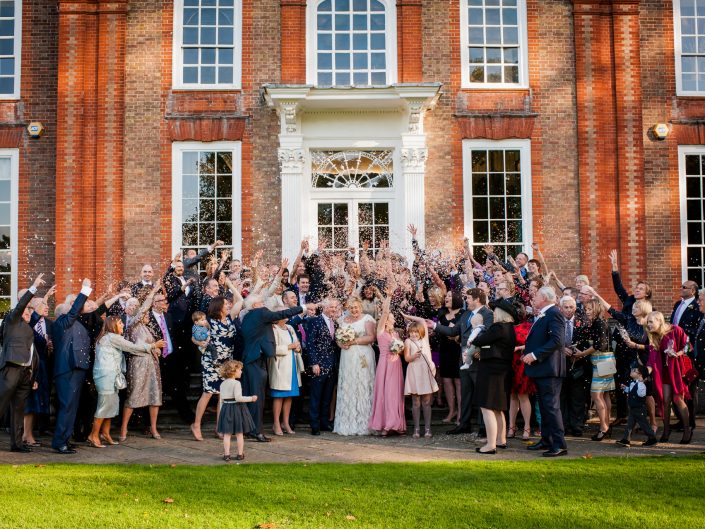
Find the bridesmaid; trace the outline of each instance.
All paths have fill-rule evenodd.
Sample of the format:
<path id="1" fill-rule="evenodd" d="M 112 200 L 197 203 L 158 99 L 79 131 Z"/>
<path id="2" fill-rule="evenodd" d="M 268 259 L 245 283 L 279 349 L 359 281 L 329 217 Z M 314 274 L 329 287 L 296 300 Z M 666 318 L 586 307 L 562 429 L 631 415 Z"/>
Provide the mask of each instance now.
<path id="1" fill-rule="evenodd" d="M 395 319 L 390 311 L 391 297 L 389 293 L 383 302 L 381 316 L 377 326 L 377 337 L 380 353 L 375 382 L 373 402 L 373 412 L 369 424 L 370 430 L 380 432 L 383 437 L 388 435 L 389 431 L 404 434 L 406 430 L 406 423 L 404 411 L 404 380 L 400 355 L 390 352 L 390 346 L 394 340 L 401 340 L 395 328 Z"/>

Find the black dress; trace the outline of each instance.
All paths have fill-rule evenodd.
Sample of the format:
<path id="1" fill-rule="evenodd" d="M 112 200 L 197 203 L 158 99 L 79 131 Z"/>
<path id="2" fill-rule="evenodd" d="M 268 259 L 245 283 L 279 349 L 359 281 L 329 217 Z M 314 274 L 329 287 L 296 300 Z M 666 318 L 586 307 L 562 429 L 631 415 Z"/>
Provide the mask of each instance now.
<path id="1" fill-rule="evenodd" d="M 480 358 L 478 365 L 477 383 L 473 397 L 473 404 L 483 408 L 499 411 L 508 409 L 508 398 L 511 370 L 511 365 L 516 339 L 512 323 L 493 323 L 487 330 L 479 335 L 474 341 L 474 345 L 481 347 Z"/>
<path id="2" fill-rule="evenodd" d="M 461 347 L 459 342 L 449 337 L 440 335 L 440 364 L 439 369 L 441 378 L 459 378 L 459 371 L 461 355 Z M 438 324 L 449 327 L 459 325 L 463 311 L 461 310 L 457 312 L 454 318 L 448 320 L 448 308 L 442 308 L 439 312 Z"/>

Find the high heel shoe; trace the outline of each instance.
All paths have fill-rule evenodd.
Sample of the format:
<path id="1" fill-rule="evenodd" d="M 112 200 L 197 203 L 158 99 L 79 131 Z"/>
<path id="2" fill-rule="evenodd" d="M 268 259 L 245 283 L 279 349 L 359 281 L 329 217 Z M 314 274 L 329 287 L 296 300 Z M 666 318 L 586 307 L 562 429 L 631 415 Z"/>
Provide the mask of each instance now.
<path id="1" fill-rule="evenodd" d="M 512 438 L 516 438 L 515 437 L 517 431 L 517 428 L 515 427 L 509 427 L 507 432 L 507 436 L 505 436 L 509 439 Z"/>
<path id="2" fill-rule="evenodd" d="M 92 439 L 88 438 L 86 441 L 91 447 L 98 448 L 106 448 L 106 446 L 102 444 L 94 442 Z"/>
<path id="3" fill-rule="evenodd" d="M 100 434 L 99 439 L 104 442 L 110 445 L 117 446 L 115 445 L 119 445 L 119 442 L 114 441 L 112 438 L 109 438 L 102 434 Z"/>
<path id="4" fill-rule="evenodd" d="M 659 440 L 660 443 L 667 443 L 669 442 L 670 432 L 668 432 L 664 431 Z"/>
<path id="5" fill-rule="evenodd" d="M 420 433 L 419 428 L 415 428 L 412 437 L 415 438 L 420 438 Z"/>
<path id="6" fill-rule="evenodd" d="M 525 441 L 529 441 L 531 437 L 531 429 L 529 428 L 524 428 L 523 431 L 522 440 Z"/>
<path id="7" fill-rule="evenodd" d="M 693 434 L 693 428 L 685 427 L 684 432 L 682 439 L 680 440 L 679 444 L 685 445 L 690 444 Z"/>
<path id="8" fill-rule="evenodd" d="M 426 429 L 424 437 L 427 438 L 432 438 L 433 436 L 433 435 L 430 429 Z"/>
<path id="9" fill-rule="evenodd" d="M 191 432 L 195 440 L 201 442 L 199 441 L 204 441 L 199 427 L 198 436 L 196 432 L 195 424 L 191 424 L 190 427 Z"/>

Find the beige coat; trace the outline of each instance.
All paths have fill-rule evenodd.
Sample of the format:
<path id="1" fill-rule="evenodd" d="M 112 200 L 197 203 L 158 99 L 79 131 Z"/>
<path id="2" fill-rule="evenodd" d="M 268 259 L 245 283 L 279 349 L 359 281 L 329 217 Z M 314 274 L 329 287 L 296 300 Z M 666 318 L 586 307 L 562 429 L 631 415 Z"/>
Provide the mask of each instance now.
<path id="1" fill-rule="evenodd" d="M 297 337 L 292 327 L 287 325 L 283 328 L 273 325 L 273 330 L 276 344 L 275 357 L 268 358 L 269 385 L 271 389 L 283 391 L 287 391 L 291 390 L 292 370 L 292 355 L 295 355 L 297 370 L 297 378 L 299 387 L 301 387 L 301 373 L 304 369 L 303 361 L 300 353 L 287 348 L 292 342 L 292 337 L 295 342 Z"/>

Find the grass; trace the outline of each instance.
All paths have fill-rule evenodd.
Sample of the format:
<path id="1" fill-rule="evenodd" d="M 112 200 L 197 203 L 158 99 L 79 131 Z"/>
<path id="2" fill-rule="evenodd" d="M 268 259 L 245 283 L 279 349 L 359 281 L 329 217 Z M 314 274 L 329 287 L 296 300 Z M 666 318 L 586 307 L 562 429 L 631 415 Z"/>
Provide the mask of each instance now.
<path id="1" fill-rule="evenodd" d="M 672 526 L 681 529 L 701 527 L 705 484 L 705 457 L 608 458 L 517 462 L 481 462 L 355 465 L 325 464 L 186 466 L 127 466 L 53 465 L 0 466 L 0 528 L 29 528 L 250 528 L 274 529 L 297 528 L 542 528 L 662 528 Z"/>

